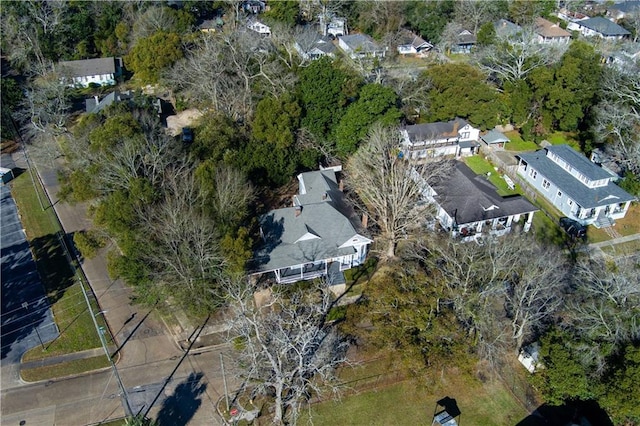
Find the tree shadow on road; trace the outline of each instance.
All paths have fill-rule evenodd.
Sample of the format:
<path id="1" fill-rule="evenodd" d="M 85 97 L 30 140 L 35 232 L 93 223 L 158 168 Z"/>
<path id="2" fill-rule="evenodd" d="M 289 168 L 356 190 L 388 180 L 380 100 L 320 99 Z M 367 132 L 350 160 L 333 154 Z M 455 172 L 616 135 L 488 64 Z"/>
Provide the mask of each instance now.
<path id="1" fill-rule="evenodd" d="M 160 411 L 157 417 L 157 426 L 184 426 L 190 421 L 201 404 L 201 400 L 200 396 L 206 391 L 207 383 L 200 383 L 203 377 L 203 373 L 191 373 L 185 381 L 179 384 L 172 395 L 164 400 Z"/>

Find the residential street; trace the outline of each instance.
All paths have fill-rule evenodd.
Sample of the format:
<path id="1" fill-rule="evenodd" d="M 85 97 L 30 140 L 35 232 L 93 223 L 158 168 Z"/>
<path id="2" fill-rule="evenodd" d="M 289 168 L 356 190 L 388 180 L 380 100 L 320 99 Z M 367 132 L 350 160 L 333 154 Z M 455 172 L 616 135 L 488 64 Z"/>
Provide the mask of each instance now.
<path id="1" fill-rule="evenodd" d="M 152 310 L 131 304 L 131 291 L 119 280 L 113 281 L 107 275 L 105 250 L 101 256 L 83 261 L 83 269 L 98 299 L 101 310 L 115 338 L 119 355 L 117 369 L 128 394 L 132 412 L 146 410 L 184 354 L 175 339 L 185 339 L 193 330 L 172 330 L 172 335 Z M 125 416 L 125 405 L 119 397 L 119 387 L 111 369 L 86 375 L 44 383 L 26 384 L 13 377 L 2 376 L 2 425 L 43 425 L 62 424 L 71 426 L 91 424 Z M 187 356 L 153 406 L 152 414 L 162 411 L 162 416 L 171 419 L 171 424 L 220 424 L 213 405 L 223 393 L 220 354 L 226 354 L 225 367 L 231 366 L 228 351 L 224 345 L 207 352 Z M 66 234 L 89 228 L 85 205 L 71 205 L 57 201 L 58 184 L 55 170 L 40 169 L 41 175 Z M 21 154 L 15 154 L 14 159 L 18 167 L 27 167 Z M 234 390 L 234 378 L 227 372 L 228 387 Z"/>

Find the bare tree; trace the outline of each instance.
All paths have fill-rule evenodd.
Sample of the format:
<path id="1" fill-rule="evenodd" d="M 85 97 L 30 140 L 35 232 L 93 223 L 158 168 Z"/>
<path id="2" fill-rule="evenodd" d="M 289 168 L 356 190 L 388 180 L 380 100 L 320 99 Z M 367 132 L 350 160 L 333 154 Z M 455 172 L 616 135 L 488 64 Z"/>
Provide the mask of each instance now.
<path id="1" fill-rule="evenodd" d="M 327 314 L 333 305 L 331 293 L 324 282 L 310 290 L 296 290 L 272 289 L 271 296 L 258 307 L 254 302 L 254 287 L 241 283 L 237 283 L 228 287 L 230 305 L 233 315 L 231 337 L 241 351 L 237 361 L 244 372 L 245 383 L 252 388 L 252 394 L 273 395 L 274 403 L 273 424 L 295 424 L 302 405 L 310 396 L 339 391 L 333 377 L 336 368 L 346 362 L 345 355 L 347 344 L 338 334 L 334 326 L 327 322 Z"/>
<path id="2" fill-rule="evenodd" d="M 202 35 L 197 41 L 194 49 L 182 60 L 175 64 L 165 77 L 169 84 L 179 90 L 184 90 L 197 101 L 210 104 L 215 109 L 234 119 L 247 119 L 252 116 L 256 96 L 261 90 L 276 97 L 290 90 L 295 82 L 291 72 L 285 69 L 281 61 L 273 60 L 273 46 L 264 40 L 256 39 L 243 31 L 229 34 Z"/>
<path id="3" fill-rule="evenodd" d="M 148 263 L 156 286 L 155 294 L 166 297 L 172 297 L 183 306 L 202 312 L 209 312 L 222 302 L 220 285 L 225 263 L 218 246 L 219 236 L 212 221 L 205 215 L 192 170 L 189 166 L 166 170 L 164 182 L 164 199 L 159 203 L 147 206 L 139 215 L 147 246 L 141 252 Z"/>
<path id="4" fill-rule="evenodd" d="M 470 30 L 473 34 L 477 34 L 479 28 L 483 24 L 493 19 L 492 12 L 494 12 L 495 7 L 495 2 L 479 0 L 462 0 L 455 3 L 455 15 L 461 21 L 462 25 Z"/>
<path id="5" fill-rule="evenodd" d="M 158 6 L 152 5 L 151 7 L 136 10 L 137 16 L 133 25 L 132 38 L 132 45 L 139 39 L 148 37 L 160 31 L 171 32 L 175 24 L 175 18 L 170 8 L 165 6 Z"/>
<path id="6" fill-rule="evenodd" d="M 626 341 L 638 339 L 640 335 L 640 270 L 637 265 L 639 260 L 637 255 L 621 258 L 614 262 L 608 262 L 602 258 L 585 258 L 580 260 L 574 273 L 574 278 L 576 285 L 576 291 L 571 303 L 567 315 L 571 323 L 571 327 L 581 335 L 588 337 L 592 340 L 619 344 Z"/>
<path id="7" fill-rule="evenodd" d="M 495 75 L 502 80 L 512 82 L 523 79 L 536 68 L 554 63 L 560 59 L 566 46 L 545 44 L 536 42 L 533 27 L 526 27 L 515 35 L 499 37 L 495 44 L 476 50 L 474 57 L 480 67 L 489 73 Z"/>
<path id="8" fill-rule="evenodd" d="M 595 134 L 601 142 L 608 142 L 607 151 L 613 158 L 635 174 L 640 174 L 640 135 L 638 131 L 640 124 L 640 74 L 636 66 L 629 69 L 609 68 L 605 70 L 601 83 L 602 89 L 602 99 L 595 108 L 595 120 L 593 128 Z"/>
<path id="9" fill-rule="evenodd" d="M 425 223 L 430 212 L 426 206 L 420 204 L 426 178 L 437 176 L 443 172 L 446 163 L 431 163 L 431 167 L 416 168 L 416 160 L 399 156 L 402 137 L 399 128 L 386 128 L 378 124 L 373 126 L 364 143 L 349 160 L 346 167 L 347 183 L 360 198 L 362 209 L 368 212 L 369 216 L 380 228 L 380 239 L 387 245 L 384 255 L 388 258 L 394 258 L 397 243 Z"/>
<path id="10" fill-rule="evenodd" d="M 428 237 L 418 241 L 414 255 L 442 275 L 448 290 L 447 298 L 453 302 L 455 312 L 460 322 L 476 335 L 481 352 L 488 356 L 504 351 L 508 347 L 520 348 L 524 342 L 547 324 L 564 304 L 562 292 L 566 284 L 566 266 L 563 256 L 558 251 L 543 245 L 528 237 L 510 234 L 500 239 L 490 239 L 484 245 L 464 244 L 450 238 L 438 239 Z M 512 333 L 504 333 L 509 327 Z"/>

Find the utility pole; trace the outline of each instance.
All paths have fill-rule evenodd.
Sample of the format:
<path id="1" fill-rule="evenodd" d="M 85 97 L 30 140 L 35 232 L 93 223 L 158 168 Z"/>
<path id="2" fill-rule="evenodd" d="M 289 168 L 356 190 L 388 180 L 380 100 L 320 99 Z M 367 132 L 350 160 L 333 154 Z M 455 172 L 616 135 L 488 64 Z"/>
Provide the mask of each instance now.
<path id="1" fill-rule="evenodd" d="M 93 310 L 82 281 L 80 278 L 80 284 L 82 291 L 84 297 L 96 331 L 100 339 L 101 344 L 110 364 L 118 384 L 125 403 L 125 413 L 127 417 L 131 417 L 133 414 L 129 401 L 128 395 L 114 362 L 109 352 L 104 334 L 105 328 L 99 326 L 96 319 L 96 315 L 104 312 L 102 311 L 94 314 Z"/>

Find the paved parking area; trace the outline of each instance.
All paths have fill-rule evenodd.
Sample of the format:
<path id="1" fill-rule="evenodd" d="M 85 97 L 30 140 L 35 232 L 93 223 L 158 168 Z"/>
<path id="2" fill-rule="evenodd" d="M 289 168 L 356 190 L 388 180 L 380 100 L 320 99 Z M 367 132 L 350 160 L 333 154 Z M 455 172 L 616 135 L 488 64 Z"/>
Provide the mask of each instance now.
<path id="1" fill-rule="evenodd" d="M 18 364 L 21 357 L 27 350 L 52 340 L 59 334 L 43 289 L 18 213 L 15 203 L 11 195 L 9 186 L 0 186 L 0 246 L 2 291 L 1 296 L 1 319 L 0 323 L 1 343 L 1 359 L 3 367 L 12 364 Z"/>

